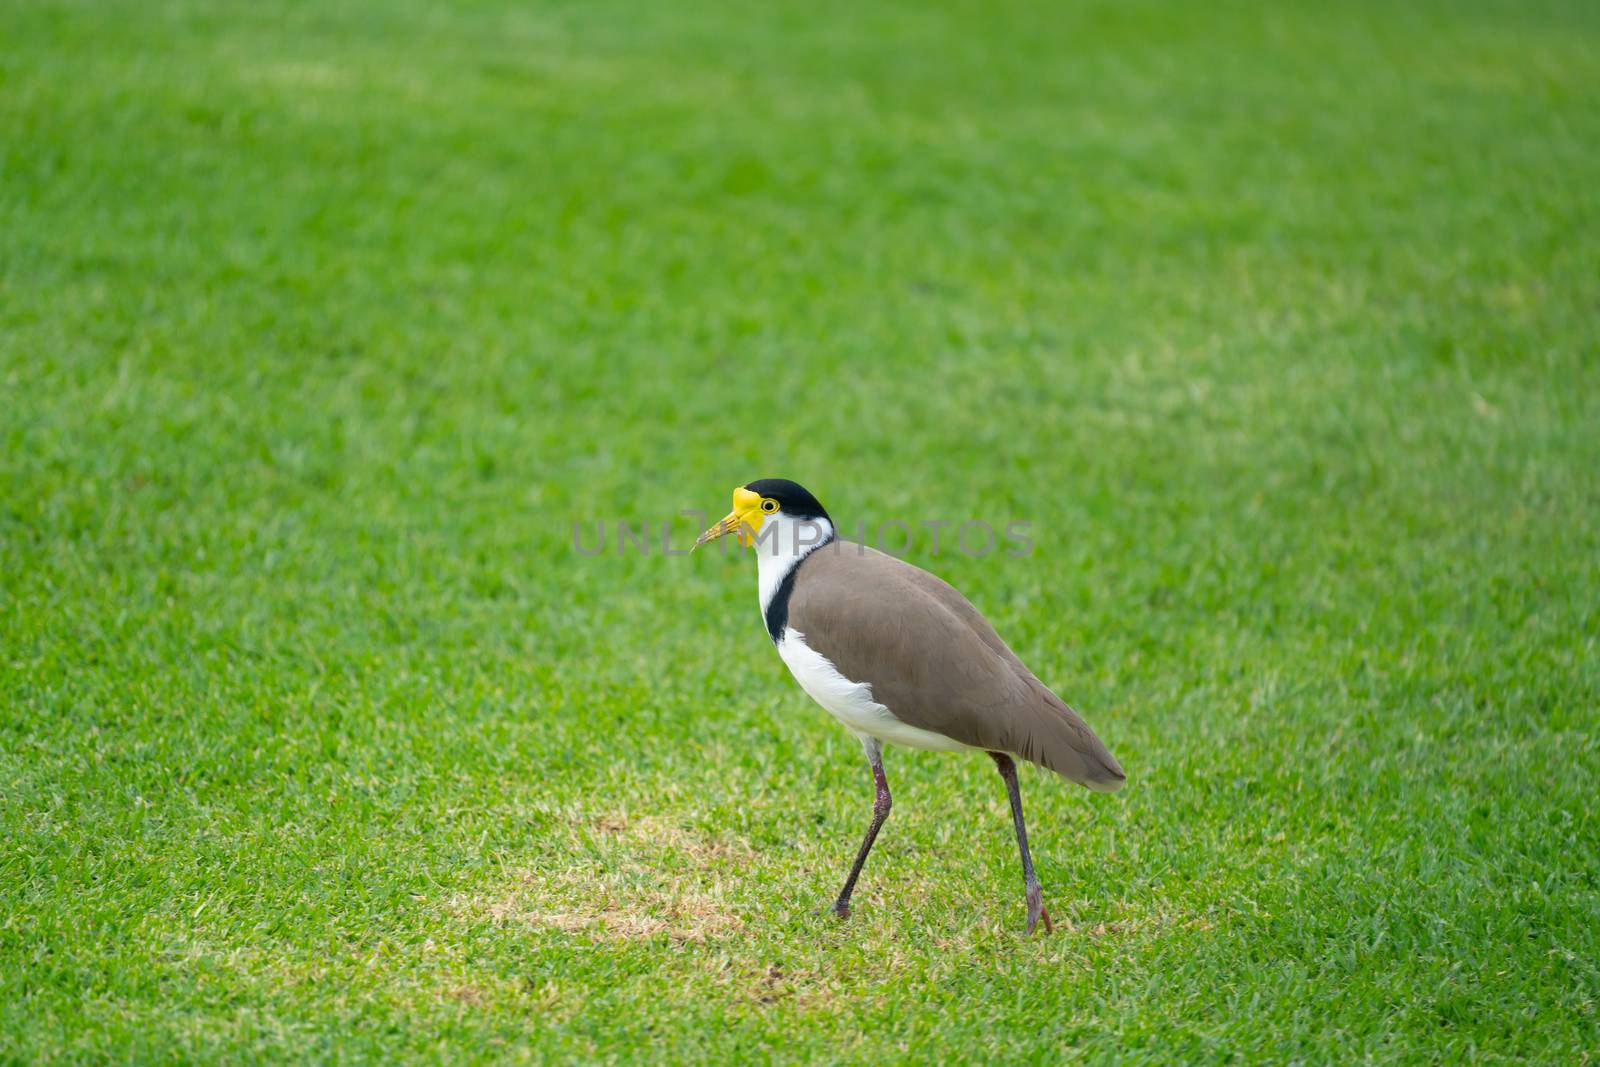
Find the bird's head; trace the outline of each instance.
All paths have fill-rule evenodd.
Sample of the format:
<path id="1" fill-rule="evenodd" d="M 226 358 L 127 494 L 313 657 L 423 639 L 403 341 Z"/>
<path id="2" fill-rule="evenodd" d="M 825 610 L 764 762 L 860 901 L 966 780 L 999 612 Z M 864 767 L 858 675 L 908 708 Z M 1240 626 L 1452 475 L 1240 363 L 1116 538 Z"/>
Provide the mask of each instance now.
<path id="1" fill-rule="evenodd" d="M 740 544 L 747 546 L 755 544 L 764 527 L 809 524 L 818 531 L 814 544 L 832 533 L 832 524 L 826 511 L 811 493 L 795 482 L 783 479 L 759 479 L 732 491 L 732 511 L 719 522 L 702 533 L 695 543 L 695 547 L 731 533 L 736 535 Z"/>

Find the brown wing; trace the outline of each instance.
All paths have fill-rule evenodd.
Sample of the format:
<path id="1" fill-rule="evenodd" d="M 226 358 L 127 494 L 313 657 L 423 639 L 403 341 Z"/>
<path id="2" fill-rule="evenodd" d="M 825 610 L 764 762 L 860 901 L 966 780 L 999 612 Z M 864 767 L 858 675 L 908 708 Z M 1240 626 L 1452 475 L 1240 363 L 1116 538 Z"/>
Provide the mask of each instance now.
<path id="1" fill-rule="evenodd" d="M 789 602 L 788 624 L 850 680 L 870 683 L 873 697 L 903 722 L 976 747 L 1018 755 L 1095 790 L 1112 791 L 1124 782 L 1123 769 L 1085 722 L 1026 669 L 984 618 L 958 591 L 934 576 L 898 559 L 850 542 L 837 542 L 806 558 Z"/>

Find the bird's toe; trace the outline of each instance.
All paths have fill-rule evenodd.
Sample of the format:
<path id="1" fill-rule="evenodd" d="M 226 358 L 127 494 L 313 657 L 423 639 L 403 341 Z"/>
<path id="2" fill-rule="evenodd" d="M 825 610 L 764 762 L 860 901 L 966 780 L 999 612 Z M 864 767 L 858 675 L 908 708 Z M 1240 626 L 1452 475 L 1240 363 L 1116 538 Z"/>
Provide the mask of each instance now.
<path id="1" fill-rule="evenodd" d="M 1053 932 L 1053 923 L 1049 914 L 1042 902 L 1042 892 L 1036 887 L 1032 887 L 1027 894 L 1027 922 L 1026 933 L 1032 935 L 1035 931 L 1037 926 L 1042 922 L 1045 934 Z"/>

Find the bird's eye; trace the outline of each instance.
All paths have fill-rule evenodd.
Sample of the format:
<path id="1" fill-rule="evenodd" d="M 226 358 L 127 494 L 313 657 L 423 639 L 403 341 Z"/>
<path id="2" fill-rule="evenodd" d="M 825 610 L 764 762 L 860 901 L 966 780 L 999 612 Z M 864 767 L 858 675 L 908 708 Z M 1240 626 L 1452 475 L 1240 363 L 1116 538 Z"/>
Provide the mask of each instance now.
<path id="1" fill-rule="evenodd" d="M 778 504 L 775 500 L 769 499 L 764 499 L 761 504 L 761 508 L 763 512 L 772 513 L 778 510 Z"/>

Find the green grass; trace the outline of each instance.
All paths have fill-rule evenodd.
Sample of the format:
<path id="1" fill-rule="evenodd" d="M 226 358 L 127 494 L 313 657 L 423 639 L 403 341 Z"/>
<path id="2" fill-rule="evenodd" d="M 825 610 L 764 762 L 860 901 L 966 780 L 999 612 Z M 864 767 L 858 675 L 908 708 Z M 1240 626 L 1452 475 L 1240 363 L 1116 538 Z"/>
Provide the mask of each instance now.
<path id="1" fill-rule="evenodd" d="M 1600 1051 L 1600 9 L 1591 3 L 1135 4 L 271 4 L 20 1 L 0 14 L 0 1060 L 353 1061 L 594 1058 L 696 1061 L 1586 1061 Z M 748 557 L 576 554 L 571 524 L 724 510 L 730 487 L 761 475 L 798 478 L 845 518 L 1030 520 L 1038 549 L 1028 559 L 911 556 L 963 588 L 1037 672 L 1084 712 L 1130 773 L 1123 793 L 1097 797 L 1040 772 L 1022 784 L 1056 936 L 1029 940 L 1001 783 L 984 758 L 890 751 L 896 806 L 844 926 L 822 919 L 870 813 L 871 785 L 856 743 L 797 690 L 761 633 Z"/>

